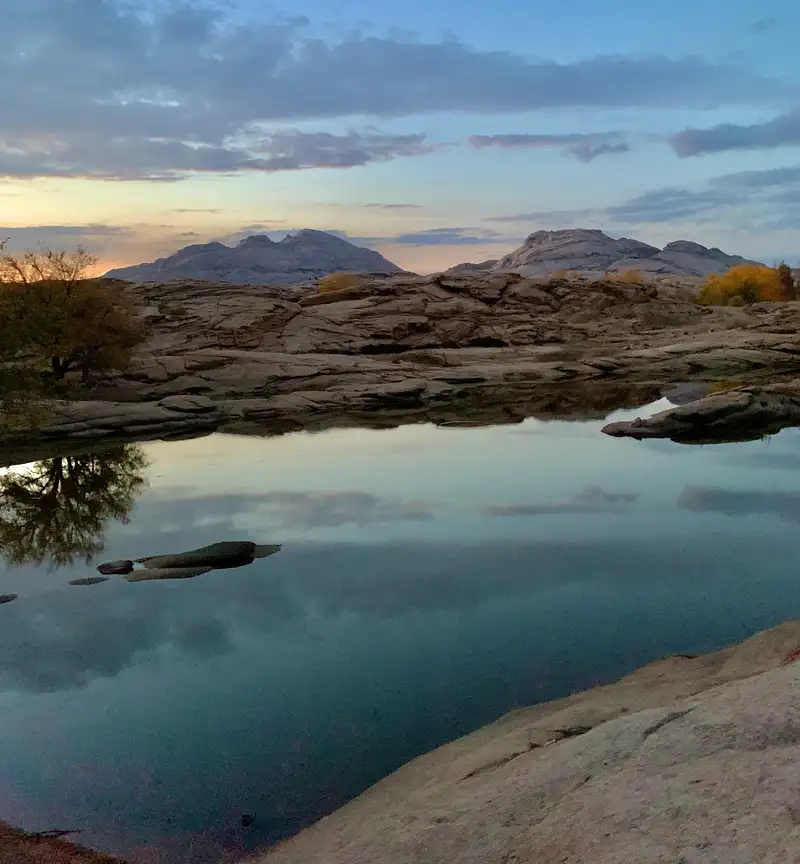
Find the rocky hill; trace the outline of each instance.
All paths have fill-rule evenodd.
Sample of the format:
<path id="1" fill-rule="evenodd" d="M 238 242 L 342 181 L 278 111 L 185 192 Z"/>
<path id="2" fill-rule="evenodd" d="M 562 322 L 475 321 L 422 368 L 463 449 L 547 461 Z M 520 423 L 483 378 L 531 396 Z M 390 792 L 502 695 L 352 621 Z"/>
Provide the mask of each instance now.
<path id="1" fill-rule="evenodd" d="M 267 235 L 256 235 L 245 238 L 234 248 L 218 242 L 190 245 L 167 257 L 148 263 L 110 270 L 107 276 L 137 282 L 164 282 L 187 279 L 238 284 L 261 284 L 288 285 L 307 282 L 334 272 L 385 274 L 403 272 L 400 268 L 373 250 L 365 249 L 326 232 L 309 229 L 305 229 L 274 242 Z"/>
<path id="2" fill-rule="evenodd" d="M 478 265 L 460 265 L 452 270 L 482 270 L 490 272 L 518 272 L 525 276 L 545 275 L 561 270 L 583 273 L 619 273 L 628 270 L 638 270 L 644 274 L 698 278 L 725 271 L 738 264 L 745 263 L 746 259 L 735 255 L 729 255 L 716 248 L 707 248 L 697 243 L 682 240 L 669 243 L 662 249 L 631 238 L 615 239 L 598 230 L 573 229 L 554 231 L 538 231 L 530 235 L 521 247 L 496 261 L 488 261 Z"/>

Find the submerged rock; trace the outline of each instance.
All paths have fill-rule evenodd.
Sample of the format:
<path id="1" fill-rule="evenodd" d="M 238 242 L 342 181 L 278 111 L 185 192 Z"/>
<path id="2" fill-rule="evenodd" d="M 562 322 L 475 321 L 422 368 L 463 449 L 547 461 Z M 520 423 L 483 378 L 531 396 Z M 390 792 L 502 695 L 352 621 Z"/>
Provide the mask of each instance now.
<path id="1" fill-rule="evenodd" d="M 0 597 L 0 605 L 4 604 L 9 603 L 17 599 L 19 595 L 17 594 L 2 594 Z"/>
<path id="2" fill-rule="evenodd" d="M 108 575 L 124 575 L 132 571 L 134 567 L 133 561 L 129 560 L 116 560 L 98 565 L 97 569 L 101 574 Z"/>
<path id="3" fill-rule="evenodd" d="M 109 577 L 86 577 L 69 581 L 68 584 L 72 586 L 91 586 L 109 581 Z"/>
<path id="4" fill-rule="evenodd" d="M 156 569 L 145 568 L 141 569 L 136 569 L 125 576 L 126 581 L 131 582 L 137 582 L 161 580 L 189 579 L 210 572 L 213 568 L 209 566 L 196 566 L 194 567 L 168 567 Z"/>
<path id="5" fill-rule="evenodd" d="M 281 546 L 261 546 L 249 541 L 224 541 L 182 553 L 146 557 L 137 560 L 151 569 L 195 567 L 226 568 L 241 566 L 251 563 L 255 557 L 265 557 L 280 550 Z"/>

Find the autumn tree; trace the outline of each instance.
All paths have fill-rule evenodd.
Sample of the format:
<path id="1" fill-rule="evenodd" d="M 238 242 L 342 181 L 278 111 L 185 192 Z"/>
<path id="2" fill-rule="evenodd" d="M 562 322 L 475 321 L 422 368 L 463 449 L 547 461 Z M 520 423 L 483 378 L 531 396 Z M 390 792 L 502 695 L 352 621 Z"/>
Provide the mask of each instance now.
<path id="1" fill-rule="evenodd" d="M 0 336 L 9 331 L 15 334 L 12 344 L 16 356 L 24 354 L 37 356 L 47 364 L 49 373 L 56 380 L 63 379 L 68 372 L 79 369 L 86 381 L 91 371 L 124 368 L 130 358 L 132 350 L 144 337 L 138 318 L 136 304 L 121 284 L 108 280 L 89 278 L 89 273 L 96 263 L 96 258 L 80 248 L 72 252 L 38 251 L 16 256 L 7 253 L 0 256 Z"/>
<path id="2" fill-rule="evenodd" d="M 778 269 L 756 264 L 740 264 L 721 275 L 715 274 L 709 277 L 702 287 L 698 296 L 699 302 L 711 305 L 727 305 L 740 306 L 760 302 L 784 300 L 784 290 Z"/>
<path id="3" fill-rule="evenodd" d="M 66 566 L 78 559 L 88 562 L 104 548 L 104 530 L 111 519 L 126 523 L 137 496 L 145 484 L 142 474 L 147 464 L 142 448 L 136 444 L 119 446 L 99 454 L 59 457 L 38 462 L 19 472 L 12 470 L 0 475 L 0 553 L 11 564 Z"/>

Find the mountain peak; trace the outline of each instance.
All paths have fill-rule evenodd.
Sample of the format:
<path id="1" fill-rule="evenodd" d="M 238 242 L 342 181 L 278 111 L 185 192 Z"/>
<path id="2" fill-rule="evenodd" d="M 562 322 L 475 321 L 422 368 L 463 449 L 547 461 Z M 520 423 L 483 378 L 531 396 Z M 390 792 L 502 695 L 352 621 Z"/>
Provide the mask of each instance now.
<path id="1" fill-rule="evenodd" d="M 403 271 L 376 251 L 359 247 L 336 235 L 313 229 L 303 229 L 276 243 L 264 234 L 246 236 L 234 248 L 216 242 L 185 247 L 168 257 L 149 263 L 111 270 L 106 276 L 138 282 L 163 282 L 181 279 L 205 280 L 238 284 L 266 284 L 287 285 L 307 282 L 335 272 L 392 274 Z"/>
<path id="2" fill-rule="evenodd" d="M 515 271 L 527 276 L 546 275 L 558 270 L 564 270 L 587 273 L 620 272 L 633 269 L 648 273 L 681 276 L 704 277 L 716 272 L 723 272 L 746 260 L 738 256 L 727 255 L 718 249 L 711 250 L 693 241 L 680 240 L 667 244 L 664 249 L 630 238 L 614 238 L 598 229 L 575 228 L 551 231 L 541 230 L 530 234 L 519 248 L 499 260 L 491 269 L 497 271 Z"/>

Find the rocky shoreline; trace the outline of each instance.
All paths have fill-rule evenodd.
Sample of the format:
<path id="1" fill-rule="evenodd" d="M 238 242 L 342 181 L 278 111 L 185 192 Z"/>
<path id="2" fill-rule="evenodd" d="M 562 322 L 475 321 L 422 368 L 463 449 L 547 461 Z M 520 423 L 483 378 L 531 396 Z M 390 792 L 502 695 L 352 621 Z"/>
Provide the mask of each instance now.
<path id="1" fill-rule="evenodd" d="M 434 864 L 504 862 L 523 864 L 610 864 L 633 860 L 646 864 L 683 860 L 698 864 L 748 864 L 791 861 L 800 845 L 800 814 L 796 769 L 800 754 L 800 621 L 788 621 L 740 643 L 705 655 L 676 655 L 652 663 L 615 682 L 510 713 L 471 734 L 414 759 L 349 803 L 291 839 L 252 859 L 253 864 Z M 56 832 L 31 834 L 0 823 L 0 860 L 28 864 L 121 864 L 120 860 L 77 846 Z"/>
<path id="2" fill-rule="evenodd" d="M 514 274 L 442 274 L 431 277 L 400 276 L 364 279 L 359 286 L 336 292 L 290 296 L 278 288 L 187 283 L 132 287 L 147 310 L 148 339 L 125 374 L 71 400 L 50 402 L 46 419 L 35 432 L 4 437 L 2 450 L 98 444 L 110 441 L 190 437 L 218 430 L 258 435 L 338 425 L 390 426 L 408 422 L 512 422 L 558 409 L 558 402 L 582 388 L 590 413 L 594 402 L 614 408 L 634 406 L 633 393 L 652 393 L 679 381 L 739 382 L 800 375 L 800 303 L 760 304 L 746 309 L 701 307 L 679 286 L 628 283 L 613 279 L 527 279 Z M 617 404 L 606 394 L 619 392 Z"/>
<path id="3" fill-rule="evenodd" d="M 738 645 L 699 657 L 675 656 L 650 664 L 615 683 L 511 713 L 488 726 L 409 763 L 336 812 L 258 859 L 259 864 L 373 864 L 484 864 L 489 861 L 523 864 L 600 864 L 676 862 L 746 864 L 793 861 L 800 846 L 800 808 L 796 768 L 800 750 L 797 720 L 800 704 L 800 622 L 793 621 L 761 633 Z"/>

